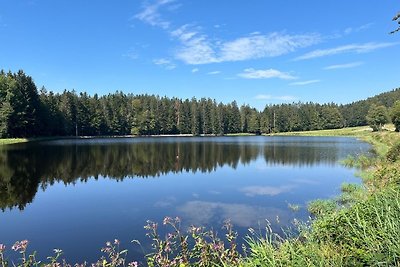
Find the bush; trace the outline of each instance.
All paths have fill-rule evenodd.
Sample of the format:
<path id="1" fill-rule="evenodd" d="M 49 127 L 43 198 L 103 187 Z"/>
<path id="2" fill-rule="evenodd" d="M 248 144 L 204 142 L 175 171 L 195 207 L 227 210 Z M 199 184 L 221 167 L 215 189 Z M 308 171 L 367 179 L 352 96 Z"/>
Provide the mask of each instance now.
<path id="1" fill-rule="evenodd" d="M 386 159 L 390 162 L 395 162 L 399 159 L 400 155 L 400 142 L 391 147 L 386 155 Z"/>

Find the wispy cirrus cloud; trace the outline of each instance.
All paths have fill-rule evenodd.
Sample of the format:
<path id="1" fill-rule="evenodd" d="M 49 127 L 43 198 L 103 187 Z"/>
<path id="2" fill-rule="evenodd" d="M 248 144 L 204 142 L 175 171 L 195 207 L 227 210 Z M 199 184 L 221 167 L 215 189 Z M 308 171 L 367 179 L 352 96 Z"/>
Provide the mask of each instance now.
<path id="1" fill-rule="evenodd" d="M 316 58 L 328 56 L 339 54 L 350 53 L 357 53 L 355 54 L 366 53 L 371 52 L 375 50 L 394 46 L 399 44 L 400 43 L 392 42 L 385 42 L 381 43 L 369 42 L 370 43 L 360 44 L 354 44 L 346 45 L 328 49 L 319 49 L 305 54 L 294 59 L 296 61 Z"/>
<path id="2" fill-rule="evenodd" d="M 172 62 L 170 60 L 163 58 L 159 58 L 161 59 L 154 59 L 153 62 L 156 66 L 157 65 L 161 66 L 168 70 L 171 70 L 176 68 L 176 65 Z"/>
<path id="3" fill-rule="evenodd" d="M 352 63 L 341 64 L 331 65 L 323 68 L 326 70 L 343 69 L 353 68 L 356 67 L 360 66 L 364 64 L 364 62 L 350 62 Z"/>
<path id="4" fill-rule="evenodd" d="M 271 100 L 288 101 L 294 101 L 298 99 L 294 96 L 287 95 L 285 96 L 275 96 L 263 94 L 262 94 L 255 96 L 255 99 L 260 100 Z"/>
<path id="5" fill-rule="evenodd" d="M 221 71 L 212 71 L 207 73 L 209 75 L 216 75 L 221 73 Z"/>
<path id="6" fill-rule="evenodd" d="M 219 38 L 211 38 L 203 32 L 202 28 L 197 26 L 188 24 L 178 27 L 173 27 L 172 23 L 161 16 L 160 9 L 171 7 L 175 0 L 158 0 L 144 4 L 142 11 L 133 17 L 147 24 L 161 28 L 167 32 L 172 38 L 179 41 L 179 45 L 175 50 L 174 57 L 190 65 L 240 61 L 280 56 L 321 42 L 322 38 L 319 34 L 315 33 L 301 34 L 289 34 L 281 32 L 275 32 L 267 34 L 263 34 L 259 32 L 253 32 L 247 35 L 236 38 L 232 40 L 222 40 Z"/>
<path id="7" fill-rule="evenodd" d="M 316 80 L 311 80 L 303 81 L 293 82 L 288 85 L 295 86 L 302 86 L 312 84 L 321 82 L 321 80 L 320 80 L 314 79 Z"/>
<path id="8" fill-rule="evenodd" d="M 199 69 L 198 68 L 194 68 L 190 71 L 193 73 L 195 73 L 199 71 Z"/>
<path id="9" fill-rule="evenodd" d="M 243 71 L 243 72 L 238 74 L 238 76 L 247 79 L 264 79 L 277 78 L 287 80 L 291 80 L 296 79 L 298 78 L 288 73 L 279 71 L 280 70 L 273 69 L 257 70 L 252 68 L 248 68 Z"/>
<path id="10" fill-rule="evenodd" d="M 364 31 L 370 28 L 375 24 L 373 23 L 368 23 L 363 25 L 362 25 L 358 27 L 349 27 L 344 30 L 345 35 L 346 34 L 348 34 Z"/>
<path id="11" fill-rule="evenodd" d="M 277 32 L 268 34 L 253 33 L 248 36 L 240 37 L 230 41 L 212 40 L 205 34 L 201 33 L 198 27 L 193 28 L 189 25 L 185 25 L 170 33 L 172 36 L 178 39 L 181 43 L 175 54 L 176 58 L 186 63 L 191 65 L 239 61 L 269 57 L 275 57 L 289 53 L 301 48 L 307 47 L 320 42 L 321 37 L 317 34 L 291 35 Z"/>
<path id="12" fill-rule="evenodd" d="M 175 0 L 157 0 L 151 4 L 147 3 L 143 5 L 143 10 L 139 13 L 134 16 L 134 18 L 138 19 L 144 22 L 153 26 L 156 26 L 164 29 L 168 29 L 170 26 L 170 22 L 163 19 L 159 12 L 160 8 L 168 4 L 175 2 Z"/>

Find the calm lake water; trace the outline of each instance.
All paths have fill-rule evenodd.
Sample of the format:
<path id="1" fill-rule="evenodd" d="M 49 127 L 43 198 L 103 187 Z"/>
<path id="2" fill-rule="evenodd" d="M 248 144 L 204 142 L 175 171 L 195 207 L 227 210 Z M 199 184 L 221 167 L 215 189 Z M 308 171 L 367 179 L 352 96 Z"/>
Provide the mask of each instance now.
<path id="1" fill-rule="evenodd" d="M 129 248 L 130 255 L 138 258 L 142 253 L 140 247 L 129 242 L 137 238 L 146 250 L 149 246 L 143 227 L 148 219 L 161 223 L 165 216 L 181 217 L 183 229 L 191 225 L 211 227 L 220 232 L 224 221 L 229 218 L 241 237 L 245 236 L 249 227 L 264 227 L 266 218 L 272 223 L 276 231 L 291 224 L 293 218 L 308 219 L 306 207 L 308 201 L 318 198 L 329 198 L 339 194 L 341 182 L 360 182 L 354 175 L 356 171 L 340 165 L 339 161 L 350 155 L 366 153 L 371 149 L 370 145 L 352 138 L 330 137 L 204 137 L 188 138 L 180 137 L 93 139 L 83 140 L 62 140 L 0 147 L 0 239 L 0 243 L 5 243 L 9 249 L 15 240 L 29 239 L 31 250 L 37 250 L 43 258 L 51 254 L 54 247 L 63 249 L 65 258 L 72 262 L 95 261 L 101 254 L 99 250 L 107 242 L 119 238 L 123 247 Z M 288 208 L 288 203 L 301 205 L 301 209 L 295 212 Z M 9 258 L 18 256 L 10 253 Z"/>

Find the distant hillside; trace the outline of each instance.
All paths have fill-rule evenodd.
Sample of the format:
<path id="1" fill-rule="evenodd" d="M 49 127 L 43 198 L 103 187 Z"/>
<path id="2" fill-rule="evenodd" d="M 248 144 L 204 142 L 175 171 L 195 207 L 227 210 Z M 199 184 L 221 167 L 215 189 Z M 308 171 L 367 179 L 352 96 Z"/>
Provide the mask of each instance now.
<path id="1" fill-rule="evenodd" d="M 400 100 L 400 87 L 391 91 L 387 92 L 371 97 L 367 98 L 366 100 L 362 100 L 358 101 L 345 105 L 340 106 L 340 110 L 343 117 L 345 126 L 349 127 L 358 126 L 362 126 L 367 125 L 366 119 L 366 115 L 369 109 L 372 104 L 381 105 L 389 108 L 393 106 L 396 101 Z"/>

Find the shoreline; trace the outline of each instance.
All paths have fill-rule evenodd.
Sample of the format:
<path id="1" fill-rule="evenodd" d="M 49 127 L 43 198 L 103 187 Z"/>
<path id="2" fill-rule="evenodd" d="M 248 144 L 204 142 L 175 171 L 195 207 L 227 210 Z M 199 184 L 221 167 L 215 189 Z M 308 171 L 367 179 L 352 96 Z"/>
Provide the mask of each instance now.
<path id="1" fill-rule="evenodd" d="M 119 138 L 152 138 L 175 137 L 238 137 L 253 136 L 257 136 L 256 134 L 246 133 L 239 133 L 235 134 L 218 135 L 210 134 L 203 134 L 199 135 L 187 134 L 170 134 L 148 135 L 119 135 L 85 136 L 60 136 L 44 137 L 22 138 L 8 138 L 0 139 L 0 146 L 4 145 L 8 145 L 26 143 L 45 141 L 56 140 L 65 140 L 82 139 L 86 139 Z"/>

